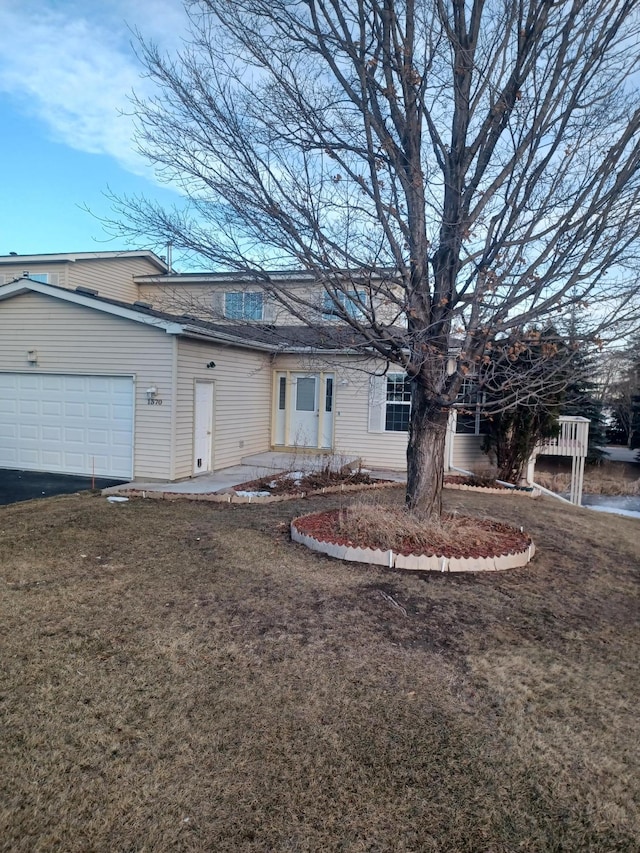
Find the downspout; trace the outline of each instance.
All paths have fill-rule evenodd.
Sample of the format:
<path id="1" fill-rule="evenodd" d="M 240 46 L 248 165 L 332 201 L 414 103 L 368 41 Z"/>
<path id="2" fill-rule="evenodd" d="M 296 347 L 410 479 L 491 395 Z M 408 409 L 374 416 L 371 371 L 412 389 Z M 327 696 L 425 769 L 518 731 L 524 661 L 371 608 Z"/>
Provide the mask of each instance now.
<path id="1" fill-rule="evenodd" d="M 178 413 L 177 404 L 178 380 L 178 373 L 179 355 L 178 351 L 179 345 L 178 335 L 174 335 L 172 351 L 171 378 L 172 387 L 171 389 L 170 428 L 169 476 L 171 483 L 177 479 L 176 468 L 176 454 L 177 422 Z"/>

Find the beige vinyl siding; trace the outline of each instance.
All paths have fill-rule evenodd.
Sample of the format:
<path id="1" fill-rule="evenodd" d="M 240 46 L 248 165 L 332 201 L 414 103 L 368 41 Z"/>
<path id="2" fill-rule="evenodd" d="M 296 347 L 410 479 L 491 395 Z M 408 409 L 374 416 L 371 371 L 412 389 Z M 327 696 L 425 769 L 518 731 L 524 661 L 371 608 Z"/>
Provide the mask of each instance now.
<path id="1" fill-rule="evenodd" d="M 247 291 L 245 292 L 259 291 L 259 287 L 231 282 L 214 283 L 208 282 L 198 283 L 182 280 L 177 275 L 175 281 L 154 283 L 146 282 L 139 284 L 139 299 L 150 303 L 155 307 L 166 311 L 180 314 L 185 313 L 205 319 L 233 323 L 237 321 L 224 318 L 224 295 L 228 292 Z M 325 323 L 330 321 L 323 319 L 322 312 L 324 291 L 320 286 L 293 282 L 288 287 L 289 292 L 296 297 L 309 300 L 318 310 L 313 312 L 308 308 L 309 317 L 313 323 Z M 278 325 L 302 325 L 303 321 L 291 313 L 274 299 L 265 296 L 263 321 Z M 392 308 L 381 304 L 378 311 L 378 319 L 382 322 L 398 321 Z M 300 311 L 304 310 L 303 306 L 298 306 Z"/>
<path id="2" fill-rule="evenodd" d="M 403 432 L 369 432 L 369 403 L 370 375 L 353 372 L 346 377 L 347 386 L 338 381 L 336 395 L 335 446 L 338 451 L 361 456 L 365 466 L 402 471 L 406 470 L 406 452 L 409 433 Z M 384 367 L 380 364 L 378 370 Z"/>
<path id="3" fill-rule="evenodd" d="M 402 471 L 406 469 L 407 432 L 369 432 L 369 394 L 370 370 L 375 369 L 375 363 L 342 356 L 320 358 L 316 357 L 277 356 L 274 370 L 287 370 L 299 372 L 335 372 L 334 425 L 334 454 L 360 457 L 366 466 Z M 382 363 L 378 363 L 378 370 L 385 368 Z"/>
<path id="4" fill-rule="evenodd" d="M 158 269 L 146 258 L 136 258 L 122 257 L 122 258 L 79 260 L 69 264 L 68 282 L 67 286 L 73 289 L 79 286 L 90 288 L 98 291 L 98 295 L 127 302 L 133 302 L 140 299 L 138 286 L 134 280 L 134 276 L 153 274 Z"/>
<path id="5" fill-rule="evenodd" d="M 135 400 L 134 409 L 134 477 L 138 479 L 169 479 L 171 475 L 171 426 L 174 338 L 163 331 L 35 293 L 17 295 L 0 303 L 0 370 L 8 372 L 21 372 L 95 375 L 130 375 L 134 377 Z M 157 387 L 162 406 L 147 405 L 146 389 L 152 386 Z M 27 362 L 27 350 L 37 350 L 38 364 L 32 365 Z"/>
<path id="6" fill-rule="evenodd" d="M 43 274 L 47 274 L 49 277 L 48 283 L 62 287 L 68 287 L 68 272 L 70 264 L 67 262 L 45 262 L 41 263 L 30 261 L 23 261 L 15 264 L 0 264 L 0 285 L 9 283 L 19 278 L 23 277 L 25 272 L 29 272 L 32 275 Z"/>
<path id="7" fill-rule="evenodd" d="M 195 380 L 214 381 L 213 468 L 218 469 L 239 464 L 244 456 L 268 450 L 270 445 L 271 359 L 266 354 L 181 338 L 177 342 L 178 352 L 175 449 L 175 477 L 179 478 L 191 476 L 193 472 L 193 437 Z M 215 362 L 214 369 L 205 367 L 211 361 Z"/>
<path id="8" fill-rule="evenodd" d="M 14 264 L 0 264 L 0 285 L 22 277 L 25 271 L 35 274 L 49 273 L 49 284 L 74 289 L 79 286 L 97 290 L 100 296 L 132 303 L 140 298 L 137 284 L 134 280 L 134 276 L 147 275 L 157 272 L 157 267 L 144 257 L 133 258 L 124 257 L 103 259 L 82 259 L 75 261 L 19 261 Z"/>
<path id="9" fill-rule="evenodd" d="M 454 441 L 453 462 L 454 467 L 472 471 L 479 468 L 485 468 L 489 466 L 489 457 L 482 450 L 483 436 L 457 434 Z"/>
<path id="10" fill-rule="evenodd" d="M 306 372 L 335 371 L 334 430 L 334 454 L 359 456 L 366 466 L 401 471 L 406 471 L 406 453 L 408 437 L 407 432 L 374 432 L 369 430 L 370 371 L 382 372 L 385 364 L 340 356 L 323 360 L 311 357 L 278 356 L 273 369 Z M 468 469 L 487 467 L 489 459 L 482 451 L 482 436 L 454 435 L 453 466 Z"/>
<path id="11" fill-rule="evenodd" d="M 178 285 L 168 284 L 139 283 L 138 288 L 138 294 L 137 299 L 149 303 L 155 308 L 177 314 L 188 314 L 208 320 L 219 319 L 212 316 L 212 300 L 210 287 L 191 285 L 186 283 Z"/>
<path id="12" fill-rule="evenodd" d="M 154 308 L 176 314 L 186 314 L 212 322 L 223 322 L 236 325 L 240 321 L 226 318 L 224 313 L 225 307 L 225 293 L 242 291 L 247 292 L 261 292 L 256 286 L 246 288 L 232 284 L 220 286 L 209 284 L 198 284 L 186 282 L 178 283 L 143 283 L 138 285 L 138 299 L 150 303 Z M 262 322 L 277 323 L 291 325 L 295 321 L 281 308 L 265 295 L 264 300 Z"/>

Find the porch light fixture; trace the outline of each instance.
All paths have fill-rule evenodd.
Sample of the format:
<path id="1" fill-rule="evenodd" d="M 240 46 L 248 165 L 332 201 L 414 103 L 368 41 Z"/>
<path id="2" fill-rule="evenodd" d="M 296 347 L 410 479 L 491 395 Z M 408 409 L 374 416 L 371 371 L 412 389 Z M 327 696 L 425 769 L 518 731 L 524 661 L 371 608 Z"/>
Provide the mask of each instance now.
<path id="1" fill-rule="evenodd" d="M 152 386 L 146 389 L 146 395 L 148 400 L 150 400 L 154 399 L 157 395 L 158 394 L 158 390 L 156 386 Z"/>
<path id="2" fill-rule="evenodd" d="M 38 354 L 36 349 L 32 349 L 27 351 L 27 362 L 31 364 L 38 364 Z"/>

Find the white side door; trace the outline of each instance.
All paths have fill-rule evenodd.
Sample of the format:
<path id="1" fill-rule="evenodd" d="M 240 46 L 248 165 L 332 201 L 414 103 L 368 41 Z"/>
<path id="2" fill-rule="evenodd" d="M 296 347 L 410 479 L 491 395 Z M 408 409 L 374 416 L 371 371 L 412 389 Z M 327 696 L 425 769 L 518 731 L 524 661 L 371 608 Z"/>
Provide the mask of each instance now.
<path id="1" fill-rule="evenodd" d="M 308 447 L 318 447 L 319 411 L 319 376 L 315 374 L 294 374 L 292 378 L 293 384 L 292 407 L 288 442 L 289 446 Z"/>
<path id="2" fill-rule="evenodd" d="M 195 386 L 194 417 L 194 455 L 193 474 L 210 472 L 212 468 L 213 456 L 213 418 L 214 396 L 214 383 L 196 381 Z"/>

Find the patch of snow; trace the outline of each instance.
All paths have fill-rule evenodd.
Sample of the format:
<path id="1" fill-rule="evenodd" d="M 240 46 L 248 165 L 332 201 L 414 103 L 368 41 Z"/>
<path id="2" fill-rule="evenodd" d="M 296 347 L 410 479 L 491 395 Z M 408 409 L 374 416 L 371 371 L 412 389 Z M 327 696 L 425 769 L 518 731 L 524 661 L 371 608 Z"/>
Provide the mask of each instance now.
<path id="1" fill-rule="evenodd" d="M 613 496 L 615 495 L 600 495 L 584 494 L 582 502 L 583 506 L 596 510 L 612 513 L 617 513 L 629 517 L 640 518 L 640 497 L 635 495 Z"/>
<path id="2" fill-rule="evenodd" d="M 107 501 L 111 503 L 117 503 L 126 502 L 130 499 L 128 497 L 120 496 L 109 496 L 108 498 L 107 496 Z"/>
<path id="3" fill-rule="evenodd" d="M 246 490 L 236 490 L 235 494 L 242 497 L 271 497 L 271 492 L 267 491 L 262 491 L 258 490 L 254 491 Z"/>
<path id="4" fill-rule="evenodd" d="M 290 471 L 282 475 L 283 478 L 291 479 L 295 481 L 299 481 L 305 477 L 306 473 L 302 471 Z"/>
<path id="5" fill-rule="evenodd" d="M 639 518 L 640 520 L 640 511 L 627 510 L 617 507 L 603 505 L 593 506 L 586 507 L 595 511 L 617 514 L 628 517 Z"/>

